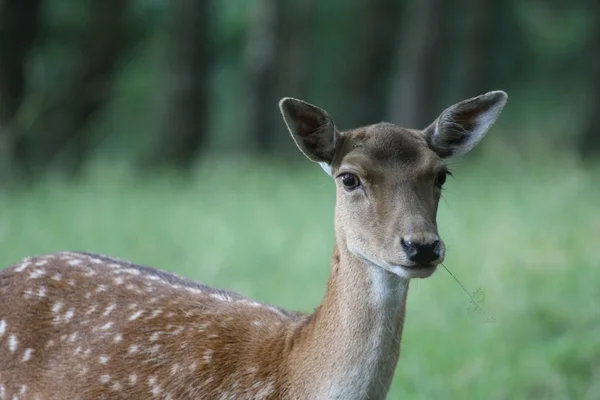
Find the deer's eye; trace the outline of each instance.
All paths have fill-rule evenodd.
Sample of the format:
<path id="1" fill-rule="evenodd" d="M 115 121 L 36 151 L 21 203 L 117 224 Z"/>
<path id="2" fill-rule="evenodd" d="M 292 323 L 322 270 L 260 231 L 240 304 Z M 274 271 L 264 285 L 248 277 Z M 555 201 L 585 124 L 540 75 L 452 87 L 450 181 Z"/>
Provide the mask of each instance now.
<path id="1" fill-rule="evenodd" d="M 441 188 L 444 184 L 446 182 L 447 176 L 449 173 L 449 172 L 444 170 L 439 172 L 436 177 L 435 184 L 438 188 Z"/>
<path id="2" fill-rule="evenodd" d="M 349 191 L 356 189 L 360 184 L 360 180 L 359 179 L 356 175 L 349 173 L 344 173 L 340 175 L 341 181 L 345 189 Z"/>

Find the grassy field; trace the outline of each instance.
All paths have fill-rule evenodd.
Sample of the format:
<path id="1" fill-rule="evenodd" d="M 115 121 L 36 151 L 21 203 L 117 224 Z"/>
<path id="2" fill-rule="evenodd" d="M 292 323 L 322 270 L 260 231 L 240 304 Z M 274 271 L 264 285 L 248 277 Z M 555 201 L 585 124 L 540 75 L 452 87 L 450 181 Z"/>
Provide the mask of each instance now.
<path id="1" fill-rule="evenodd" d="M 484 163 L 475 159 L 454 166 L 455 177 L 449 180 L 440 208 L 439 226 L 448 246 L 447 266 L 483 307 L 478 312 L 469 305 L 469 297 L 443 268 L 431 278 L 411 284 L 402 354 L 389 399 L 600 399 L 600 198 L 600 168 L 585 168 L 569 158 L 549 160 L 545 163 L 493 157 Z M 323 296 L 333 243 L 333 186 L 317 166 L 275 167 L 267 163 L 227 162 L 206 162 L 189 182 L 170 176 L 139 178 L 124 168 L 102 164 L 77 185 L 50 178 L 35 188 L 0 193 L 0 252 L 4 267 L 28 255 L 64 250 L 82 250 L 105 253 L 177 272 L 215 286 L 233 289 L 253 298 L 309 312 Z"/>

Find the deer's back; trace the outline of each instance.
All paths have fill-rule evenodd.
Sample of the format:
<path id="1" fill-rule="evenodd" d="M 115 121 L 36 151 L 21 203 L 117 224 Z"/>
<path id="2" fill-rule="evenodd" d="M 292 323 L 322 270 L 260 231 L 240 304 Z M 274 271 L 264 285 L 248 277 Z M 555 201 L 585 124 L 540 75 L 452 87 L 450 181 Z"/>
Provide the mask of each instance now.
<path id="1" fill-rule="evenodd" d="M 98 255 L 66 252 L 28 259 L 0 273 L 0 399 L 21 393 L 22 398 L 54 399 L 141 398 L 183 399 L 188 398 L 280 398 L 285 392 L 283 353 L 286 347 L 285 332 L 292 324 L 301 323 L 301 315 L 249 300 L 235 293 L 215 289 L 161 271 Z"/>

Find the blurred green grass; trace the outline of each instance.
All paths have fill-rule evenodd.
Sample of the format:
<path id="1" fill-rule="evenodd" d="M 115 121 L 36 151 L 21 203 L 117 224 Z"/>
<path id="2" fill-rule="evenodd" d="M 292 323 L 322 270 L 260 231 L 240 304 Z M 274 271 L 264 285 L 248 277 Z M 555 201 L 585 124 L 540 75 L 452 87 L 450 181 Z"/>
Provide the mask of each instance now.
<path id="1" fill-rule="evenodd" d="M 600 399 L 600 318 L 595 304 L 600 298 L 600 168 L 582 166 L 573 159 L 524 160 L 493 156 L 486 159 L 474 159 L 452 166 L 456 178 L 449 180 L 440 206 L 439 227 L 448 247 L 447 266 L 482 305 L 480 313 L 469 306 L 469 297 L 443 268 L 431 278 L 411 283 L 401 358 L 389 398 L 432 399 Z M 236 290 L 252 298 L 310 312 L 323 296 L 333 244 L 333 218 L 334 190 L 329 178 L 308 163 L 299 166 L 235 159 L 204 161 L 190 182 L 168 174 L 143 178 L 114 163 L 99 162 L 80 183 L 67 183 L 53 176 L 33 188 L 11 189 L 0 194 L 0 253 L 5 267 L 28 255 L 65 250 L 82 250 L 104 253 L 173 271 L 215 286 Z"/>

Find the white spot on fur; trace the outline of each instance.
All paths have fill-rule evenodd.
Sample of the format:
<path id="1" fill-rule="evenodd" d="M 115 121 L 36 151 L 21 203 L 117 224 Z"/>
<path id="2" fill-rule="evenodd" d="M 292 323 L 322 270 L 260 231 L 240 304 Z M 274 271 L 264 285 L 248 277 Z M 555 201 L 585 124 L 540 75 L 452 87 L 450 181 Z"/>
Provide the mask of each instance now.
<path id="1" fill-rule="evenodd" d="M 45 297 L 47 292 L 47 290 L 45 286 L 40 286 L 38 289 L 37 295 L 40 297 Z"/>
<path id="2" fill-rule="evenodd" d="M 82 264 L 82 261 L 78 259 L 72 259 L 67 263 L 71 266 L 76 266 Z"/>
<path id="3" fill-rule="evenodd" d="M 102 292 L 107 291 L 107 289 L 106 285 L 100 284 L 102 285 L 98 285 L 98 287 L 96 289 L 96 293 L 98 293 Z"/>
<path id="4" fill-rule="evenodd" d="M 75 349 L 74 354 L 77 355 L 81 352 L 81 347 L 79 346 Z"/>
<path id="5" fill-rule="evenodd" d="M 139 346 L 137 345 L 131 345 L 128 350 L 129 355 L 130 354 L 134 354 L 138 352 L 139 350 Z"/>
<path id="6" fill-rule="evenodd" d="M 213 353 L 213 350 L 209 350 L 211 349 L 204 351 L 203 359 L 205 364 L 207 364 L 211 362 Z"/>
<path id="7" fill-rule="evenodd" d="M 267 308 L 271 311 L 277 314 L 281 317 L 284 318 L 288 318 L 288 316 L 286 315 L 277 308 L 276 307 L 268 306 Z"/>
<path id="8" fill-rule="evenodd" d="M 43 266 L 47 264 L 48 264 L 48 260 L 40 260 L 35 263 L 35 266 Z"/>
<path id="9" fill-rule="evenodd" d="M 113 382 L 113 383 L 111 387 L 111 390 L 116 391 L 120 391 L 122 387 L 121 388 L 121 384 L 117 381 Z"/>
<path id="10" fill-rule="evenodd" d="M 25 362 L 29 361 L 34 350 L 31 348 L 29 348 L 25 350 L 22 361 Z"/>
<path id="11" fill-rule="evenodd" d="M 92 304 L 94 305 L 91 305 L 88 309 L 85 314 L 88 315 L 89 315 L 95 312 L 97 308 L 97 304 Z"/>
<path id="12" fill-rule="evenodd" d="M 73 318 L 74 314 L 74 310 L 75 309 L 71 308 L 64 314 L 63 319 L 64 322 L 67 323 Z"/>
<path id="13" fill-rule="evenodd" d="M 108 362 L 110 358 L 111 357 L 109 357 L 105 355 L 99 357 L 99 363 L 102 364 L 106 365 Z"/>
<path id="14" fill-rule="evenodd" d="M 252 300 L 248 300 L 244 299 L 237 302 L 242 303 L 252 307 L 262 308 L 265 306 L 262 304 Z"/>
<path id="15" fill-rule="evenodd" d="M 159 337 L 161 333 L 162 332 L 157 332 L 153 333 L 150 337 L 150 341 L 153 342 L 159 339 Z"/>
<path id="16" fill-rule="evenodd" d="M 24 395 L 27 390 L 27 385 L 21 385 L 20 388 L 19 393 L 20 395 Z"/>
<path id="17" fill-rule="evenodd" d="M 121 272 L 128 274 L 135 275 L 140 275 L 140 271 L 136 269 L 132 268 L 126 268 L 128 269 L 123 269 Z"/>
<path id="18" fill-rule="evenodd" d="M 68 340 L 69 342 L 73 342 L 77 339 L 79 334 L 77 333 L 79 332 L 74 332 L 69 336 Z"/>
<path id="19" fill-rule="evenodd" d="M 52 312 L 55 314 L 57 314 L 61 309 L 63 305 L 63 303 L 59 301 L 59 302 L 54 303 L 52 307 Z"/>
<path id="20" fill-rule="evenodd" d="M 212 324 L 208 323 L 203 323 L 205 324 L 199 324 L 197 327 L 198 331 L 201 332 L 203 332 Z"/>
<path id="21" fill-rule="evenodd" d="M 162 389 L 156 383 L 156 377 L 152 376 L 148 378 L 148 384 L 151 388 L 151 393 L 155 396 L 161 395 L 159 394 L 162 393 Z"/>
<path id="22" fill-rule="evenodd" d="M 54 346 L 55 343 L 54 340 L 50 339 L 51 340 L 48 340 L 45 346 L 46 350 L 47 349 Z"/>
<path id="23" fill-rule="evenodd" d="M 0 320 L 0 337 L 2 337 L 5 333 L 7 325 L 5 321 L 6 320 Z"/>
<path id="24" fill-rule="evenodd" d="M 57 281 L 61 281 L 62 277 L 63 276 L 59 273 L 55 273 L 52 277 L 51 279 Z"/>
<path id="25" fill-rule="evenodd" d="M 3 384 L 0 384 L 0 399 L 3 400 L 5 399 L 5 388 Z"/>
<path id="26" fill-rule="evenodd" d="M 29 278 L 32 279 L 36 279 L 44 276 L 46 273 L 47 272 L 42 269 L 39 268 L 35 269 L 31 272 L 30 271 Z"/>
<path id="27" fill-rule="evenodd" d="M 175 376 L 179 370 L 180 367 L 178 363 L 172 365 L 171 370 L 171 376 Z"/>
<path id="28" fill-rule="evenodd" d="M 114 342 L 117 343 L 121 342 L 123 338 L 121 334 L 116 334 L 114 337 Z"/>
<path id="29" fill-rule="evenodd" d="M 120 276 L 118 277 L 113 279 L 113 283 L 118 286 L 123 284 L 124 283 L 124 279 Z"/>
<path id="30" fill-rule="evenodd" d="M 100 378 L 100 382 L 105 383 L 105 384 L 109 382 L 111 380 L 111 376 L 106 374 L 107 375 L 102 375 Z"/>
<path id="31" fill-rule="evenodd" d="M 17 337 L 13 334 L 14 335 L 10 335 L 9 340 L 9 350 L 13 353 L 15 352 L 18 346 L 18 341 Z"/>
<path id="32" fill-rule="evenodd" d="M 161 309 L 154 309 L 151 314 L 147 317 L 146 316 L 146 320 L 152 319 L 155 318 L 163 312 L 163 310 Z"/>
<path id="33" fill-rule="evenodd" d="M 190 287 L 186 287 L 186 291 L 187 291 L 194 294 L 202 294 L 203 292 L 203 291 L 197 288 Z"/>
<path id="34" fill-rule="evenodd" d="M 17 267 L 15 269 L 16 272 L 21 272 L 23 271 L 31 265 L 31 262 L 27 261 L 26 261 L 22 263 Z"/>
<path id="35" fill-rule="evenodd" d="M 178 335 L 182 332 L 184 328 L 181 326 L 177 327 L 173 332 L 170 332 L 171 335 Z"/>
<path id="36" fill-rule="evenodd" d="M 211 297 L 218 300 L 225 301 L 229 301 L 231 300 L 229 296 L 223 294 L 217 293 L 211 293 L 210 296 Z"/>
<path id="37" fill-rule="evenodd" d="M 113 325 L 113 322 L 108 322 L 99 328 L 102 330 L 106 330 L 110 329 Z"/>
<path id="38" fill-rule="evenodd" d="M 137 311 L 128 318 L 129 321 L 133 321 L 140 317 L 143 313 L 143 312 L 144 311 L 140 310 L 138 311 Z"/>
<path id="39" fill-rule="evenodd" d="M 114 302 L 107 307 L 102 315 L 102 316 L 106 317 L 107 316 L 116 308 L 116 304 Z"/>
<path id="40" fill-rule="evenodd" d="M 131 385 L 135 385 L 137 382 L 137 376 L 136 374 L 133 374 L 129 375 L 129 384 Z"/>
<path id="41" fill-rule="evenodd" d="M 153 346 L 149 349 L 149 351 L 150 353 L 155 354 L 159 352 L 161 346 L 157 344 Z"/>

